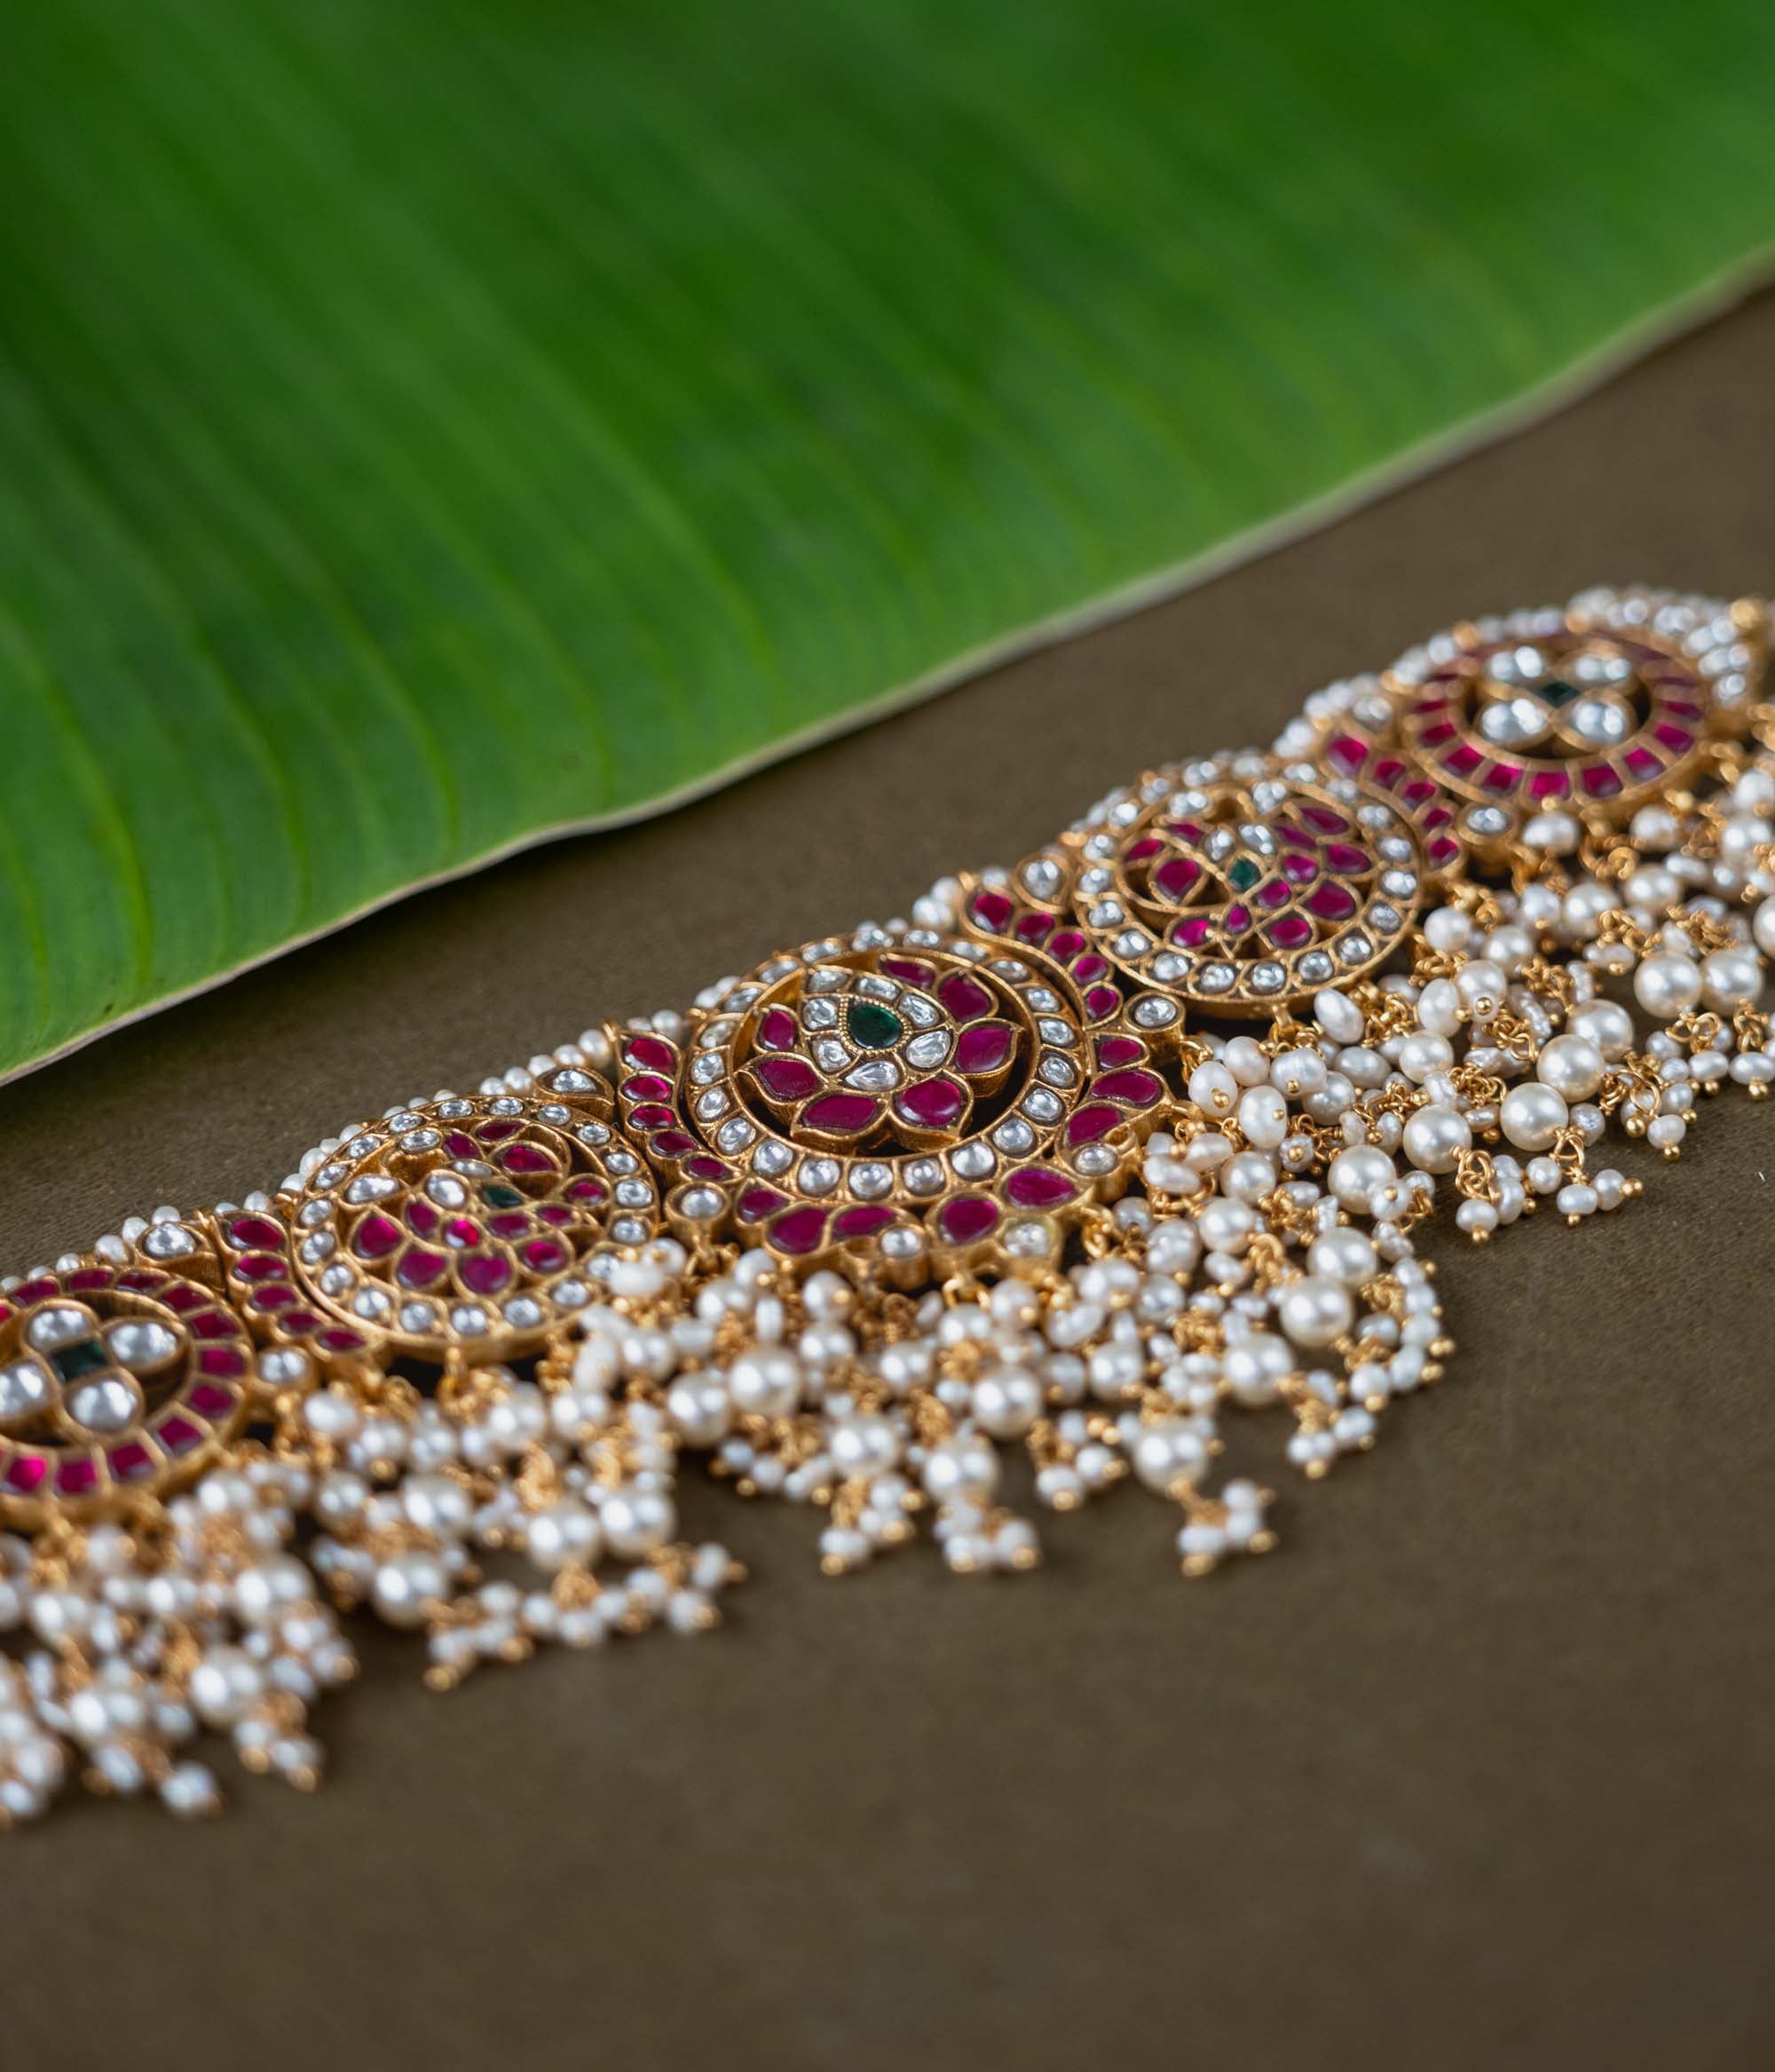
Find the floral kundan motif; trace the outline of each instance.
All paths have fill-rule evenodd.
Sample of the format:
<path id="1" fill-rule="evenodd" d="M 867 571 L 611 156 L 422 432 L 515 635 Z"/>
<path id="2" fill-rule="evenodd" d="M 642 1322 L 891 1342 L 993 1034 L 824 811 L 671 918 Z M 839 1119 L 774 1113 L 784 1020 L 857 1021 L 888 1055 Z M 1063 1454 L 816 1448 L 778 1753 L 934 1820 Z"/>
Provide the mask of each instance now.
<path id="1" fill-rule="evenodd" d="M 1066 841 L 1074 860 L 1068 889 L 1079 929 L 1130 993 L 1128 1016 L 1136 1027 L 1156 1026 L 1154 1000 L 1165 1000 L 1225 1016 L 1250 1016 L 1306 1004 L 1319 989 L 1362 978 L 1395 952 L 1430 890 L 1458 871 L 1463 860 L 1451 805 L 1440 787 L 1396 755 L 1381 759 L 1363 781 L 1244 755 L 1156 772 L 1109 800 Z"/>
<path id="2" fill-rule="evenodd" d="M 445 1099 L 394 1113 L 347 1135 L 280 1202 L 295 1230 L 294 1260 L 302 1298 L 349 1333 L 368 1329 L 404 1351 L 432 1358 L 501 1358 L 530 1349 L 593 1299 L 601 1256 L 647 1243 L 658 1230 L 657 1191 L 642 1159 L 610 1127 L 610 1088 L 596 1074 L 564 1066 L 530 1095 Z"/>
<path id="3" fill-rule="evenodd" d="M 1577 599 L 1570 607 L 1462 625 L 1415 649 L 1378 678 L 1360 679 L 1327 700 L 1314 751 L 1341 774 L 1367 776 L 1387 753 L 1401 753 L 1463 802 L 1462 833 L 1490 861 L 1535 814 L 1573 812 L 1612 827 L 1626 826 L 1639 806 L 1690 780 L 1711 741 L 1744 732 L 1761 653 L 1754 615 L 1698 623 L 1686 607 L 1645 608 L 1642 600 L 1598 594 Z"/>
<path id="4" fill-rule="evenodd" d="M 860 1246 L 903 1274 L 926 1271 L 933 1260 L 977 1260 L 989 1252 L 1037 1263 L 1052 1259 L 1077 1215 L 1126 1171 L 1165 1091 L 1138 1038 L 1090 1035 L 1077 986 L 1045 957 L 993 956 L 977 942 L 916 929 L 811 945 L 730 987 L 699 1016 L 685 1055 L 658 1033 L 612 1031 L 626 1072 L 619 1079 L 627 1126 L 679 1185 L 667 1198 L 673 1224 L 707 1235 L 728 1226 L 801 1263 Z M 679 1087 L 675 1107 L 663 1105 L 668 1068 Z"/>
<path id="5" fill-rule="evenodd" d="M 122 1269 L 91 1259 L 64 1270 L 33 1275 L 0 1298 L 0 1523 L 28 1526 L 51 1513 L 74 1519 L 115 1510 L 118 1501 L 162 1495 L 205 1467 L 243 1420 L 253 1372 L 251 1343 L 242 1322 L 206 1286 L 154 1267 Z"/>

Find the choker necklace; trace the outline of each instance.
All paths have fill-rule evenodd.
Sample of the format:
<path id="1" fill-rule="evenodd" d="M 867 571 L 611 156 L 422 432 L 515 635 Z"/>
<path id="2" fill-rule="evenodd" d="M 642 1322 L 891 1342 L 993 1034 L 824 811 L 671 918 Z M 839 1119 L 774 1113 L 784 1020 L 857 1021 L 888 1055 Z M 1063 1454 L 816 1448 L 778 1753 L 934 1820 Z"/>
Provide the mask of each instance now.
<path id="1" fill-rule="evenodd" d="M 958 1575 L 1035 1568 L 1037 1530 L 1000 1487 L 1006 1449 L 1026 1452 L 1035 1507 L 1066 1512 L 1132 1481 L 1169 1504 L 1179 1566 L 1191 1578 L 1274 1546 L 1269 1490 L 1217 1472 L 1221 1420 L 1237 1408 L 1276 1412 L 1288 1465 L 1311 1479 L 1371 1443 L 1392 1402 L 1436 1381 L 1451 1350 L 1418 1230 L 1442 1203 L 1476 1244 L 1539 1209 L 1579 1227 L 1640 1195 L 1605 1147 L 1619 1137 L 1677 1158 L 1708 1098 L 1730 1084 L 1761 1098 L 1775 1077 L 1762 996 L 1775 946 L 1775 709 L 1761 702 L 1767 608 L 1656 591 L 1595 589 L 1567 606 L 1459 624 L 1373 675 L 1317 692 L 1268 752 L 1229 752 L 1143 774 L 1016 867 L 942 881 L 902 920 L 800 946 L 653 1017 L 595 1029 L 468 1094 L 410 1099 L 321 1142 L 276 1189 L 195 1214 L 163 1207 L 0 1287 L 0 1821 L 40 1815 L 70 1780 L 198 1815 L 221 1801 L 200 1742 L 225 1736 L 247 1768 L 312 1786 L 323 1761 L 308 1715 L 356 1666 L 343 1618 L 361 1608 L 422 1634 L 435 1687 L 552 1642 L 585 1649 L 651 1629 L 698 1633 L 743 1571 L 724 1546 L 680 1541 L 674 1490 L 695 1456 L 744 1493 L 810 1506 L 822 1567 L 846 1576 L 927 1530 Z"/>

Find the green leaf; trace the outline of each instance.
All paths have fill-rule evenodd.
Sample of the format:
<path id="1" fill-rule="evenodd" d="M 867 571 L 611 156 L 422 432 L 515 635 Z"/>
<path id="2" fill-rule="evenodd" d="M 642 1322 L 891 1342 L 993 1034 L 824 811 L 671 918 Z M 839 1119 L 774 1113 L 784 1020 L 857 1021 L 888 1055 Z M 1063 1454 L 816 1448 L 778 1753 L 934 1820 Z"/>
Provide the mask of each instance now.
<path id="1" fill-rule="evenodd" d="M 0 1071 L 23 1065 L 409 887 L 543 834 L 654 807 L 1088 610 L 1106 608 L 1514 407 L 1741 275 L 1775 236 L 1774 12 L 1759 6 L 1379 1 L 1355 12 L 1310 0 L 63 0 L 12 12 L 0 79 Z"/>

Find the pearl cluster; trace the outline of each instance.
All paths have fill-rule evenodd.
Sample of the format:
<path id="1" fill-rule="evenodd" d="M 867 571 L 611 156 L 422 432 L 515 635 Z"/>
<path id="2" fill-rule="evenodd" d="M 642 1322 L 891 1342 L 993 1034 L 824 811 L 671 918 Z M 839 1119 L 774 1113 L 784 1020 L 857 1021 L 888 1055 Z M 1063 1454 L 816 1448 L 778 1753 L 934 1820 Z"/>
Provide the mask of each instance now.
<path id="1" fill-rule="evenodd" d="M 1242 1032 L 1192 1025 L 1167 1036 L 1168 1095 L 1129 1152 L 1127 1190 L 1093 1201 L 1067 1252 L 891 1285 L 864 1263 L 804 1270 L 755 1242 L 715 1246 L 690 1231 L 608 1248 L 588 1262 L 589 1298 L 533 1361 L 454 1361 L 432 1387 L 288 1346 L 260 1352 L 255 1427 L 185 1492 L 96 1524 L 53 1519 L 34 1535 L 0 1538 L 0 1823 L 38 1815 L 73 1778 L 120 1798 L 151 1792 L 181 1815 L 214 1811 L 221 1789 L 198 1744 L 225 1736 L 247 1768 L 311 1787 L 323 1767 L 308 1712 L 357 1665 L 341 1619 L 359 1609 L 423 1636 L 434 1687 L 550 1644 L 582 1649 L 644 1632 L 704 1633 L 743 1570 L 724 1546 L 680 1538 L 679 1475 L 698 1462 L 745 1494 L 810 1507 L 821 1568 L 848 1576 L 927 1530 L 956 1574 L 1024 1572 L 1043 1558 L 1035 1513 L 1071 1513 L 1126 1483 L 1171 1504 L 1175 1558 L 1191 1578 L 1274 1545 L 1270 1490 L 1221 1470 L 1226 1420 L 1242 1410 L 1286 1416 L 1285 1461 L 1309 1480 L 1373 1443 L 1391 1403 L 1436 1382 L 1452 1349 L 1420 1236 L 1438 1207 L 1476 1244 L 1546 1206 L 1575 1227 L 1642 1192 L 1605 1149 L 1612 1137 L 1678 1158 L 1708 1098 L 1731 1085 L 1762 1098 L 1775 1078 L 1763 999 L 1775 946 L 1775 755 L 1733 746 L 1710 793 L 1673 791 L 1612 826 L 1561 808 L 1526 818 L 1508 877 L 1446 886 L 1384 974 L 1294 1000 Z M 206 1222 L 167 1207 L 55 1265 L 196 1258 Z M 613 1066 L 611 1035 L 596 1029 L 480 1087 L 512 1097 Z M 965 882 L 948 879 L 914 904 L 914 927 L 946 932 L 964 925 Z M 1370 694 L 1345 685 L 1313 702 L 1285 752 L 1306 755 L 1317 724 Z M 335 1156 L 350 1130 L 304 1154 L 289 1193 Z M 669 1009 L 628 1027 L 684 1042 L 687 1019 Z"/>

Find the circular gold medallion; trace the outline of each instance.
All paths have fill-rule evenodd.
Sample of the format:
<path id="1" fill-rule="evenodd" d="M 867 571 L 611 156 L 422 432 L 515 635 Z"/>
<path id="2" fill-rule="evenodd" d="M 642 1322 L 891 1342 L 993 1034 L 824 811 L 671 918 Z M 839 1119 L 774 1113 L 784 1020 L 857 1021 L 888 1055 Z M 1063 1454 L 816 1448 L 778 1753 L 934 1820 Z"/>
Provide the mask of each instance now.
<path id="1" fill-rule="evenodd" d="M 1140 1040 L 1124 1034 L 1090 1035 L 1076 986 L 1045 959 L 999 953 L 968 939 L 915 929 L 824 942 L 773 960 L 729 988 L 698 1016 L 683 1055 L 659 1036 L 613 1032 L 627 1073 L 619 1083 L 629 1127 L 681 1184 L 667 1198 L 668 1214 L 705 1224 L 730 1217 L 736 1231 L 799 1263 L 859 1246 L 904 1269 L 998 1249 L 1014 1262 L 1020 1245 L 1047 1259 L 1061 1225 L 1126 1172 L 1137 1137 L 1166 1091 Z M 659 1113 L 669 1069 L 676 1087 L 676 1112 Z"/>
<path id="2" fill-rule="evenodd" d="M 246 1420 L 253 1374 L 253 1347 L 241 1319 L 208 1286 L 154 1267 L 122 1269 L 93 1258 L 67 1270 L 34 1275 L 0 1297 L 0 1521 L 31 1528 L 59 1515 L 76 1521 L 107 1514 L 140 1498 L 162 1496 L 205 1467 Z"/>
<path id="3" fill-rule="evenodd" d="M 1323 987 L 1352 983 L 1378 968 L 1396 949 L 1434 883 L 1458 872 L 1463 859 L 1449 803 L 1439 787 L 1394 757 L 1361 781 L 1305 766 L 1240 756 L 1158 772 L 1111 798 L 1075 837 L 1077 859 L 1069 890 L 1077 921 L 1097 953 L 1134 989 L 1156 989 L 1210 1015 L 1253 1016 L 1303 1004 Z"/>
<path id="4" fill-rule="evenodd" d="M 501 1359 L 536 1349 L 545 1334 L 592 1300 L 603 1260 L 650 1241 L 659 1230 L 656 1190 L 641 1158 L 610 1125 L 610 1089 L 595 1073 L 564 1068 L 532 1094 L 451 1099 L 398 1112 L 358 1132 L 311 1173 L 301 1193 L 282 1203 L 292 1226 L 295 1269 L 306 1296 L 346 1331 L 418 1356 Z"/>
<path id="5" fill-rule="evenodd" d="M 1638 808 L 1692 782 L 1715 739 L 1742 730 L 1762 665 L 1761 626 L 1740 625 L 1733 606 L 1608 591 L 1585 597 L 1568 609 L 1455 628 L 1416 650 L 1326 723 L 1321 752 L 1328 766 L 1347 776 L 1368 776 L 1382 756 L 1401 754 L 1461 801 L 1459 832 L 1481 856 L 1495 861 L 1533 814 L 1569 811 L 1594 826 L 1624 827 Z"/>

